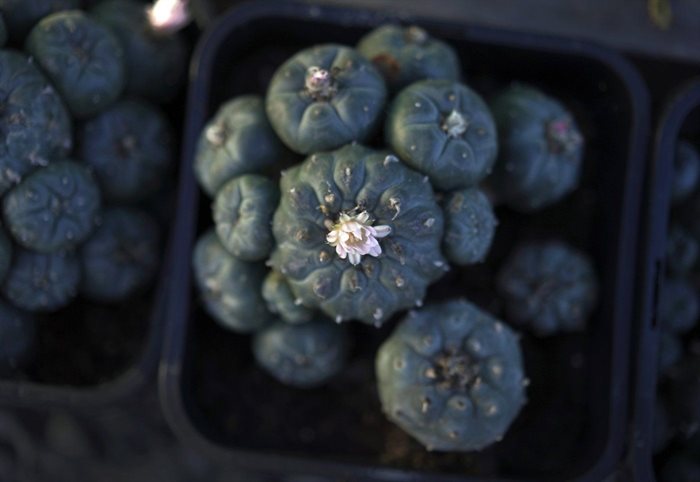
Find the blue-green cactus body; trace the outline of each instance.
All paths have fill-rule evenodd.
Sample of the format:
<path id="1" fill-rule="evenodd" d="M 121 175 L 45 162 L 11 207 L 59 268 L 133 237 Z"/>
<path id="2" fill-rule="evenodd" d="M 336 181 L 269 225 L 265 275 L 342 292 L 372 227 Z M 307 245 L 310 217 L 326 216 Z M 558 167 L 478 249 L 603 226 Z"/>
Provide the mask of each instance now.
<path id="1" fill-rule="evenodd" d="M 24 250 L 16 250 L 12 264 L 3 284 L 2 291 L 6 299 L 17 307 L 32 312 L 47 312 L 54 311 L 67 305 L 77 295 L 81 274 L 79 261 L 75 255 L 68 253 L 57 253 L 45 254 Z"/>
<path id="2" fill-rule="evenodd" d="M 263 172 L 288 155 L 287 151 L 277 137 L 267 119 L 263 99 L 257 96 L 248 95 L 235 98 L 225 103 L 218 111 L 215 116 L 204 128 L 200 137 L 194 163 L 195 174 L 201 186 L 209 196 L 213 197 L 220 188 L 231 179 L 242 174 Z"/>
<path id="3" fill-rule="evenodd" d="M 9 270 L 12 261 L 13 247 L 10 237 L 7 234 L 4 228 L 0 227 L 0 283 L 3 281 Z"/>
<path id="4" fill-rule="evenodd" d="M 122 91 L 125 83 L 125 73 L 123 51 L 117 39 L 106 27 L 91 19 L 81 12 L 76 10 L 53 14 L 41 20 L 32 30 L 27 38 L 26 49 L 34 58 L 54 84 L 75 117 L 83 118 L 95 115 L 116 100 Z"/>
<path id="5" fill-rule="evenodd" d="M 683 346 L 680 338 L 676 335 L 663 330 L 659 334 L 658 346 L 657 365 L 658 373 L 663 374 L 672 366 L 680 360 L 683 355 Z"/>
<path id="6" fill-rule="evenodd" d="M 553 204 L 577 188 L 579 182 L 583 155 L 583 138 L 571 113 L 556 100 L 531 87 L 517 83 L 498 96 L 490 105 L 497 125 L 499 144 L 499 154 L 491 181 L 499 200 L 513 209 L 524 212 L 531 212 Z"/>
<path id="7" fill-rule="evenodd" d="M 397 311 L 422 303 L 427 286 L 444 274 L 447 266 L 440 252 L 443 229 L 443 214 L 436 202 L 432 188 L 427 179 L 404 165 L 388 152 L 375 151 L 360 145 L 349 145 L 332 152 L 314 154 L 299 165 L 286 171 L 281 180 L 281 201 L 273 219 L 273 231 L 277 245 L 271 259 L 273 267 L 285 276 L 295 297 L 306 306 L 320 309 L 337 321 L 352 319 L 379 325 Z M 356 216 L 364 211 L 373 230 L 380 227 L 391 232 L 377 241 L 381 249 L 377 256 L 365 254 L 354 265 L 350 256 L 342 258 L 338 247 L 330 246 L 327 236 L 339 226 L 342 216 Z"/>
<path id="8" fill-rule="evenodd" d="M 386 88 L 380 73 L 354 49 L 339 45 L 327 44 L 312 47 L 301 51 L 284 63 L 276 72 L 270 82 L 266 98 L 266 111 L 273 128 L 279 137 L 289 148 L 298 153 L 305 154 L 334 149 L 351 142 L 362 142 L 368 139 L 378 125 L 386 98 Z"/>
<path id="9" fill-rule="evenodd" d="M 173 156 L 173 139 L 169 124 L 163 113 L 155 105 L 134 99 L 119 101 L 84 124 L 80 134 L 80 157 L 94 171 L 106 200 L 117 202 L 132 202 L 141 200 L 159 189 L 172 166 Z"/>
<path id="10" fill-rule="evenodd" d="M 70 161 L 60 161 L 38 170 L 28 176 L 18 185 L 10 190 L 3 200 L 3 213 L 8 230 L 14 239 L 24 247 L 41 252 L 52 252 L 70 249 L 83 242 L 93 232 L 101 204 L 99 188 L 91 174 L 83 165 Z"/>
<path id="11" fill-rule="evenodd" d="M 677 204 L 687 199 L 696 188 L 700 179 L 700 155 L 695 147 L 687 141 L 679 140 L 676 146 L 675 155 L 673 161 L 673 174 L 671 190 L 671 196 L 673 204 Z"/>
<path id="12" fill-rule="evenodd" d="M 700 251 L 700 245 L 695 237 L 681 225 L 677 223 L 670 226 L 668 233 L 666 256 L 666 265 L 668 270 L 675 275 L 683 275 L 691 271 L 697 262 L 698 255 Z"/>
<path id="13" fill-rule="evenodd" d="M 379 349 L 376 360 L 377 383 L 383 410 L 389 419 L 418 440 L 430 450 L 445 451 L 464 451 L 479 450 L 501 439 L 525 403 L 525 384 L 522 357 L 517 335 L 505 325 L 469 302 L 457 300 L 426 307 L 407 316 Z"/>
<path id="14" fill-rule="evenodd" d="M 33 317 L 29 314 L 21 311 L 3 301 L 0 301 L 0 369 L 16 368 L 22 365 L 27 359 L 35 342 L 36 332 L 36 323 Z"/>
<path id="15" fill-rule="evenodd" d="M 490 202 L 484 194 L 476 188 L 469 188 L 447 193 L 443 203 L 443 209 L 445 217 L 445 231 L 443 245 L 443 251 L 450 262 L 460 265 L 467 265 L 477 263 L 484 260 L 492 243 L 497 225 L 497 221 Z"/>
<path id="16" fill-rule="evenodd" d="M 271 321 L 271 315 L 267 310 L 261 292 L 262 284 L 267 271 L 262 263 L 253 263 L 239 260 L 230 255 L 221 244 L 214 230 L 204 234 L 198 241 L 194 249 L 193 260 L 194 276 L 206 310 L 222 327 L 242 333 L 254 332 L 262 328 Z"/>
<path id="17" fill-rule="evenodd" d="M 497 286 L 505 301 L 509 320 L 524 325 L 538 336 L 545 336 L 563 332 L 581 331 L 585 328 L 587 320 L 597 303 L 597 282 L 594 269 L 588 257 L 583 253 L 559 241 L 525 243 L 516 248 L 498 273 Z"/>
<path id="18" fill-rule="evenodd" d="M 37 68 L 33 61 L 21 54 L 11 50 L 0 50 L 0 130 L 0 194 L 4 193 L 10 186 L 19 182 L 23 176 L 40 166 L 48 165 L 49 161 L 64 158 L 72 147 L 72 125 L 70 116 L 59 95 Z"/>
<path id="19" fill-rule="evenodd" d="M 460 75 L 460 63 L 455 50 L 447 44 L 431 36 L 422 28 L 415 26 L 403 27 L 396 25 L 384 25 L 370 32 L 359 41 L 357 49 L 364 57 L 371 61 L 382 74 L 390 90 L 395 92 L 417 81 L 428 79 L 458 80 Z"/>
<path id="20" fill-rule="evenodd" d="M 293 324 L 305 323 L 309 321 L 313 318 L 314 314 L 313 310 L 303 305 L 300 300 L 296 299 L 288 285 L 286 278 L 279 272 L 272 270 L 267 276 L 264 281 L 262 289 L 262 295 L 267 304 L 268 310 L 272 313 L 278 316 L 284 321 Z"/>
<path id="21" fill-rule="evenodd" d="M 391 103 L 386 119 L 385 136 L 387 144 L 410 166 L 428 175 L 435 188 L 446 190 L 474 186 L 489 174 L 496 158 L 497 150 L 497 135 L 493 118 L 487 106 L 478 94 L 463 84 L 445 80 L 428 80 L 414 83 L 400 92 Z"/>
<path id="22" fill-rule="evenodd" d="M 276 184 L 262 176 L 249 174 L 233 178 L 218 191 L 213 206 L 213 218 L 216 225 L 216 232 L 223 246 L 234 256 L 244 261 L 258 261 L 266 259 L 272 250 L 274 243 L 271 226 L 272 217 L 279 201 L 279 190 Z"/>
<path id="23" fill-rule="evenodd" d="M 343 368 L 348 350 L 347 333 L 343 328 L 326 320 L 318 320 L 298 325 L 293 325 L 279 321 L 258 332 L 253 339 L 253 352 L 257 363 L 276 379 L 282 383 L 299 388 L 310 388 L 318 386 L 326 382 Z"/>
<path id="24" fill-rule="evenodd" d="M 186 76 L 187 56 L 187 47 L 183 37 L 179 34 L 170 32 L 166 33 L 155 30 L 149 22 L 144 3 L 130 0 L 112 0 L 101 2 L 90 11 L 93 18 L 108 26 L 123 46 L 126 71 L 126 93 L 141 96 L 160 103 L 170 101 L 181 90 Z"/>
<path id="25" fill-rule="evenodd" d="M 23 43 L 33 26 L 43 18 L 53 13 L 65 10 L 76 9 L 80 7 L 80 0 L 0 0 L 0 12 L 4 17 L 5 22 L 10 39 L 14 43 L 19 45 Z"/>
<path id="26" fill-rule="evenodd" d="M 109 208 L 103 213 L 100 225 L 95 232 L 82 246 L 80 254 L 83 275 L 80 292 L 86 297 L 97 301 L 112 302 L 123 300 L 148 288 L 158 269 L 159 253 L 159 229 L 156 221 L 144 212 L 128 208 Z"/>
<path id="27" fill-rule="evenodd" d="M 659 304 L 659 321 L 662 328 L 671 333 L 678 334 L 682 334 L 691 330 L 696 324 L 700 315 L 700 303 L 697 292 L 688 280 L 681 278 L 669 278 L 664 281 Z"/>

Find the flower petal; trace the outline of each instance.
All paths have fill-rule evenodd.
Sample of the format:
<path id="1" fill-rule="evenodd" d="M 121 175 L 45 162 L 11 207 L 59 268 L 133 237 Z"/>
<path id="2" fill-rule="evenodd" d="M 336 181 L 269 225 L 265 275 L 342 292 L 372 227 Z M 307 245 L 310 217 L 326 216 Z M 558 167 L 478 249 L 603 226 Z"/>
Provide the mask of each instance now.
<path id="1" fill-rule="evenodd" d="M 336 252 L 341 259 L 345 259 L 347 255 L 347 252 L 343 244 L 341 243 L 336 246 Z"/>
<path id="2" fill-rule="evenodd" d="M 382 238 L 387 236 L 391 233 L 392 229 L 389 225 L 379 225 L 373 227 L 374 231 L 375 231 L 374 236 L 377 238 Z"/>
<path id="3" fill-rule="evenodd" d="M 350 253 L 348 257 L 348 259 L 352 265 L 356 265 L 360 263 L 361 259 L 361 255 L 356 253 Z"/>
<path id="4" fill-rule="evenodd" d="M 359 223 L 365 224 L 369 221 L 370 217 L 368 212 L 366 211 L 361 212 L 356 218 Z"/>

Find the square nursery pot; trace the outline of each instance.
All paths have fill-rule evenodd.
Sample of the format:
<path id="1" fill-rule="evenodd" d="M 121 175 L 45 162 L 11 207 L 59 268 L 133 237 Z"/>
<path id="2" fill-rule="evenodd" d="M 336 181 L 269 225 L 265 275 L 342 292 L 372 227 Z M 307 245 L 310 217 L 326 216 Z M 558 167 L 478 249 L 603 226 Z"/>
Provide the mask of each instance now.
<path id="1" fill-rule="evenodd" d="M 571 480 L 599 481 L 612 472 L 623 454 L 627 416 L 632 321 L 638 234 L 649 115 L 648 94 L 637 72 L 621 57 L 605 49 L 576 40 L 497 30 L 421 18 L 398 18 L 379 12 L 333 7 L 261 2 L 237 8 L 221 19 L 198 46 L 192 66 L 174 243 L 174 261 L 166 314 L 168 325 L 160 374 L 161 397 L 168 420 L 182 439 L 216 460 L 260 473 L 320 475 L 338 480 Z M 296 51 L 316 43 L 335 42 L 353 45 L 365 32 L 385 22 L 414 23 L 452 44 L 461 56 L 468 84 L 487 98 L 515 79 L 531 83 L 563 100 L 575 116 L 587 140 L 583 183 L 575 195 L 539 216 L 536 222 L 506 210 L 496 210 L 504 232 L 499 236 L 484 267 L 454 270 L 430 290 L 427 301 L 459 293 L 489 308 L 493 277 L 487 274 L 491 262 L 502 260 L 503 242 L 537 229 L 557 234 L 583 247 L 593 258 L 600 282 L 600 303 L 585 333 L 539 340 L 523 335 L 526 369 L 533 382 L 528 390 L 529 402 L 501 443 L 480 452 L 461 454 L 429 453 L 384 418 L 375 391 L 373 355 L 393 324 L 379 330 L 353 323 L 354 335 L 364 337 L 355 347 L 350 366 L 326 387 L 304 391 L 283 388 L 255 367 L 247 337 L 223 330 L 202 309 L 192 280 L 191 257 L 195 238 L 211 227 L 210 202 L 198 187 L 191 168 L 200 131 L 222 103 L 237 94 L 265 94 L 267 82 L 278 65 Z"/>
<path id="2" fill-rule="evenodd" d="M 663 108 L 654 138 L 653 157 L 646 183 L 647 199 L 644 220 L 641 226 L 644 245 L 641 249 L 643 264 L 640 268 L 640 295 L 639 312 L 634 328 L 636 340 L 632 425 L 630 448 L 627 458 L 627 468 L 637 481 L 658 481 L 655 470 L 668 457 L 668 449 L 654 457 L 654 422 L 656 412 L 659 352 L 660 339 L 662 332 L 659 316 L 660 310 L 660 299 L 666 275 L 668 231 L 670 226 L 672 201 L 671 195 L 677 140 L 687 138 L 695 140 L 700 139 L 700 79 L 694 79 L 686 84 Z M 692 332 L 682 336 L 690 338 L 699 334 L 696 327 Z M 698 282 L 695 276 L 690 280 L 697 290 Z"/>

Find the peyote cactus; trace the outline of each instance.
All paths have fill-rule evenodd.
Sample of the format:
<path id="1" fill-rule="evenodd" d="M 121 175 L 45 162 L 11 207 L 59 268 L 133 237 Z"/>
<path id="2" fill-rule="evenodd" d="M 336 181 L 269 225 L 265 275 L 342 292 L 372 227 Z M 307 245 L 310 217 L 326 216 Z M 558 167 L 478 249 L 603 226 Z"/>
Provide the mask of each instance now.
<path id="1" fill-rule="evenodd" d="M 81 293 L 86 297 L 97 301 L 112 302 L 123 300 L 147 288 L 157 271 L 159 256 L 159 230 L 156 221 L 144 212 L 129 208 L 110 208 L 104 211 L 100 225 L 93 235 L 81 247 L 80 255 L 83 276 L 81 286 Z"/>
<path id="2" fill-rule="evenodd" d="M 70 249 L 83 242 L 93 232 L 100 207 L 100 193 L 97 185 L 88 169 L 77 163 L 70 161 L 55 162 L 29 175 L 19 184 L 10 190 L 3 200 L 3 213 L 10 234 L 22 246 L 40 252 L 51 252 Z"/>
<path id="3" fill-rule="evenodd" d="M 342 327 L 324 320 L 317 320 L 299 325 L 292 325 L 278 321 L 257 333 L 253 340 L 253 352 L 257 363 L 276 379 L 282 383 L 299 388 L 310 388 L 318 386 L 326 382 L 343 368 L 348 350 L 347 332 Z"/>
<path id="4" fill-rule="evenodd" d="M 443 229 L 443 216 L 428 180 L 405 166 L 392 154 L 352 144 L 331 152 L 314 154 L 299 165 L 285 171 L 281 181 L 281 200 L 273 220 L 273 231 L 278 246 L 270 259 L 272 266 L 286 277 L 295 296 L 305 306 L 319 308 L 337 321 L 356 319 L 371 324 L 380 325 L 398 310 L 421 304 L 428 284 L 438 279 L 448 268 L 440 252 Z"/>
<path id="5" fill-rule="evenodd" d="M 83 118 L 95 115 L 117 99 L 124 88 L 125 74 L 123 51 L 116 37 L 104 26 L 77 10 L 56 13 L 42 19 L 32 30 L 27 38 L 26 49 L 36 60 L 52 81 L 74 115 L 79 118 Z"/>
<path id="6" fill-rule="evenodd" d="M 529 86 L 515 84 L 497 97 L 491 105 L 497 127 L 499 140 L 499 154 L 491 181 L 499 200 L 513 209 L 524 212 L 532 212 L 553 204 L 575 189 L 579 182 L 583 153 L 583 138 L 571 114 L 556 100 Z"/>
<path id="7" fill-rule="evenodd" d="M 19 182 L 23 176 L 40 166 L 46 166 L 51 160 L 63 158 L 72 147 L 72 125 L 70 116 L 59 95 L 37 68 L 32 60 L 17 52 L 9 50 L 0 50 L 0 128 L 0 194 L 4 193 L 10 186 Z"/>
<path id="8" fill-rule="evenodd" d="M 681 278 L 667 278 L 664 281 L 660 296 L 659 307 L 659 321 L 662 328 L 671 333 L 678 334 L 682 334 L 691 330 L 696 324 L 700 315 L 700 303 L 698 299 L 698 293 L 688 280 Z"/>
<path id="9" fill-rule="evenodd" d="M 186 75 L 187 51 L 185 40 L 177 33 L 160 31 L 149 23 L 148 16 L 143 3 L 131 0 L 110 0 L 99 3 L 90 12 L 93 18 L 108 26 L 123 46 L 126 71 L 126 92 L 138 96 L 142 96 L 157 102 L 166 102 L 171 100 L 183 86 Z"/>
<path id="10" fill-rule="evenodd" d="M 668 234 L 666 253 L 666 265 L 668 270 L 675 275 L 683 275 L 689 272 L 696 264 L 700 247 L 697 239 L 681 225 L 677 223 L 670 226 Z"/>
<path id="11" fill-rule="evenodd" d="M 33 317 L 27 313 L 21 311 L 3 301 L 0 301 L 0 370 L 7 369 L 15 369 L 24 363 L 28 357 L 35 342 L 36 330 L 36 323 Z"/>
<path id="12" fill-rule="evenodd" d="M 443 245 L 443 251 L 450 262 L 460 265 L 468 265 L 483 261 L 488 253 L 496 230 L 497 221 L 490 202 L 486 195 L 477 188 L 468 188 L 448 193 L 443 202 L 443 210 L 445 218 L 445 231 Z"/>
<path id="13" fill-rule="evenodd" d="M 517 247 L 506 261 L 498 275 L 497 286 L 505 301 L 509 320 L 524 325 L 538 336 L 545 336 L 563 332 L 570 332 L 583 330 L 590 314 L 597 304 L 597 282 L 594 269 L 588 257 L 583 253 L 559 241 L 524 243 Z"/>
<path id="14" fill-rule="evenodd" d="M 431 36 L 423 29 L 417 26 L 402 27 L 397 25 L 385 25 L 375 29 L 367 34 L 358 42 L 357 49 L 365 58 L 369 59 L 382 74 L 390 91 L 397 91 L 419 80 L 431 79 L 458 80 L 460 75 L 460 65 L 459 60 L 454 49 L 447 44 Z"/>
<path id="15" fill-rule="evenodd" d="M 696 188 L 700 179 L 700 155 L 695 147 L 687 141 L 679 140 L 676 146 L 675 155 L 673 161 L 673 174 L 671 190 L 671 198 L 673 203 L 677 204 L 687 199 Z"/>
<path id="16" fill-rule="evenodd" d="M 17 250 L 14 256 L 13 262 L 2 286 L 2 291 L 7 300 L 17 307 L 32 312 L 47 312 L 54 311 L 67 305 L 77 294 L 81 275 L 79 262 L 76 256 L 71 253 L 57 253 L 45 254 L 24 250 Z"/>
<path id="17" fill-rule="evenodd" d="M 204 305 L 208 313 L 222 326 L 230 330 L 247 333 L 259 330 L 271 321 L 271 315 L 267 310 L 261 294 L 262 283 L 266 272 L 264 265 L 239 260 L 229 254 L 221 244 L 215 232 L 211 229 L 198 240 L 194 250 L 193 263 L 195 279 L 203 298 Z"/>
<path id="18" fill-rule="evenodd" d="M 258 261 L 266 259 L 272 250 L 274 243 L 271 226 L 272 217 L 279 201 L 279 191 L 277 185 L 265 177 L 258 175 L 249 174 L 233 178 L 222 187 L 216 195 L 213 207 L 213 216 L 216 226 L 216 232 L 223 246 L 235 257 L 245 261 Z"/>
<path id="19" fill-rule="evenodd" d="M 106 200 L 118 202 L 133 202 L 143 199 L 153 192 L 158 190 L 172 165 L 173 157 L 173 139 L 169 124 L 163 113 L 155 106 L 147 102 L 132 99 L 119 101 L 84 124 L 80 133 L 80 158 L 93 169 Z"/>
<path id="20" fill-rule="evenodd" d="M 267 115 L 276 133 L 289 148 L 298 153 L 305 154 L 334 149 L 351 142 L 362 142 L 368 139 L 378 125 L 386 99 L 386 88 L 380 73 L 354 49 L 339 45 L 327 44 L 312 47 L 301 51 L 285 62 L 276 72 L 270 82 L 265 103 Z"/>
<path id="21" fill-rule="evenodd" d="M 522 357 L 517 335 L 507 326 L 467 301 L 457 300 L 429 306 L 408 315 L 379 349 L 376 360 L 377 383 L 383 410 L 387 417 L 431 450 L 444 451 L 464 451 L 479 450 L 501 439 L 525 402 L 525 387 L 527 383 L 523 373 Z"/>
<path id="22" fill-rule="evenodd" d="M 497 137 L 494 121 L 487 106 L 478 94 L 463 84 L 445 80 L 428 80 L 417 82 L 402 90 L 393 100 L 386 117 L 385 136 L 387 144 L 410 166 L 428 175 L 435 188 L 446 190 L 475 186 L 489 174 L 496 158 L 497 150 Z"/>
<path id="23" fill-rule="evenodd" d="M 43 18 L 53 13 L 65 10 L 76 9 L 80 7 L 80 0 L 0 0 L 0 12 L 4 17 L 10 39 L 15 44 L 22 44 L 29 33 L 33 26 Z"/>
<path id="24" fill-rule="evenodd" d="M 211 198 L 228 181 L 234 177 L 247 173 L 261 173 L 287 155 L 284 147 L 276 136 L 267 119 L 262 98 L 256 96 L 248 95 L 235 98 L 225 103 L 203 130 L 198 145 L 194 163 L 195 174 L 202 188 Z"/>
<path id="25" fill-rule="evenodd" d="M 305 323 L 309 321 L 313 318 L 314 314 L 313 310 L 303 305 L 300 300 L 296 299 L 290 289 L 286 279 L 279 271 L 271 270 L 264 281 L 262 289 L 262 295 L 266 302 L 269 311 L 278 316 L 284 321 L 293 324 Z"/>

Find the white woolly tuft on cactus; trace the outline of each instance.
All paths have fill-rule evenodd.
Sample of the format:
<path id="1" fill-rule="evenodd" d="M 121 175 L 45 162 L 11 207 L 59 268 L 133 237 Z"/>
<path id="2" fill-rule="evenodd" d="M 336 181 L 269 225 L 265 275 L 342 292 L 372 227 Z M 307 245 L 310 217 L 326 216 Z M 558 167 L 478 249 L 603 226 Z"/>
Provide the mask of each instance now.
<path id="1" fill-rule="evenodd" d="M 341 259 L 348 259 L 353 266 L 359 264 L 363 255 L 379 256 L 382 251 L 378 240 L 387 236 L 391 233 L 391 226 L 385 225 L 371 226 L 370 217 L 366 210 L 356 215 L 341 213 L 338 221 L 331 229 L 326 238 L 328 243 L 335 248 L 338 255 Z"/>

